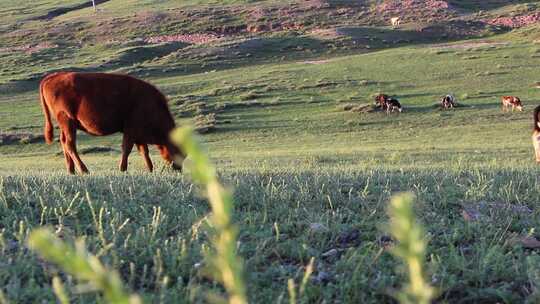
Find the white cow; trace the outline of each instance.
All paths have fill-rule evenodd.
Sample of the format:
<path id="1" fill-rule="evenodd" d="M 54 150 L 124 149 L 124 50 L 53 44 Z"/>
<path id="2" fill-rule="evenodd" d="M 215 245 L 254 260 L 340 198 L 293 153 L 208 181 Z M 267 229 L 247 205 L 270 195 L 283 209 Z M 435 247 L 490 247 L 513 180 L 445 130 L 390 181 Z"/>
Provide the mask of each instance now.
<path id="1" fill-rule="evenodd" d="M 390 19 L 391 21 L 392 27 L 395 28 L 399 27 L 401 22 L 401 18 L 399 17 L 394 17 Z"/>

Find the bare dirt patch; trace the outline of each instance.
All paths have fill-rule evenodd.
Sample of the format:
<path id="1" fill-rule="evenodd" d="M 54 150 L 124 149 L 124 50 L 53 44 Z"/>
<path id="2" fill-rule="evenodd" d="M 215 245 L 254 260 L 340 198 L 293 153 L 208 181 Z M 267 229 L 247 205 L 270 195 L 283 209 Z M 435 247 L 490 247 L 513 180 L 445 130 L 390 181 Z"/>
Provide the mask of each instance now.
<path id="1" fill-rule="evenodd" d="M 487 20 L 487 24 L 494 25 L 503 26 L 511 28 L 518 28 L 526 26 L 533 24 L 540 23 L 540 12 L 535 12 L 537 13 L 527 15 L 523 15 L 510 17 L 500 17 L 489 20 Z"/>
<path id="2" fill-rule="evenodd" d="M 426 18 L 437 18 L 437 20 L 445 20 L 457 13 L 457 12 L 447 1 L 433 0 L 388 0 L 386 1 L 376 7 L 377 12 L 386 16 L 393 17 L 401 17 L 403 20 L 417 22 L 419 17 Z"/>
<path id="3" fill-rule="evenodd" d="M 219 40 L 220 36 L 214 34 L 202 33 L 196 33 L 194 34 L 182 34 L 170 35 L 154 36 L 146 38 L 144 42 L 151 44 L 155 44 L 167 42 L 180 42 L 192 44 L 204 44 L 215 41 Z"/>
<path id="4" fill-rule="evenodd" d="M 57 46 L 59 45 L 48 42 L 40 42 L 42 43 L 34 44 L 29 44 L 21 46 L 10 47 L 6 47 L 0 48 L 0 53 L 1 53 L 24 52 L 28 54 L 30 54 L 38 52 L 42 50 L 54 48 L 55 48 L 59 47 Z"/>
<path id="5" fill-rule="evenodd" d="M 432 0 L 423 1 L 417 0 L 389 0 L 391 1 L 386 1 L 378 6 L 377 9 L 380 11 L 390 12 L 395 11 L 401 11 L 404 9 L 410 9 L 417 8 L 421 6 L 425 7 L 432 10 L 446 10 L 450 9 L 450 5 L 446 1 Z"/>

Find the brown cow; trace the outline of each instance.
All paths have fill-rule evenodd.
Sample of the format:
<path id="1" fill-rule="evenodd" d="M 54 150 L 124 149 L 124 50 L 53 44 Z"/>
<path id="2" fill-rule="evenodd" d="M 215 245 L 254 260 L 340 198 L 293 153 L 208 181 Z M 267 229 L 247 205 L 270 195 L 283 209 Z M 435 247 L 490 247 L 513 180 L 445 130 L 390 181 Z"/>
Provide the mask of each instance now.
<path id="1" fill-rule="evenodd" d="M 534 129 L 532 137 L 533 144 L 535 151 L 536 160 L 539 164 L 540 162 L 540 116 L 540 106 L 537 106 L 534 111 L 534 115 L 533 119 L 534 123 Z"/>
<path id="2" fill-rule="evenodd" d="M 502 99 L 502 103 L 503 111 L 508 111 L 508 107 L 512 106 L 512 113 L 516 107 L 519 111 L 523 111 L 523 107 L 520 98 L 512 96 L 503 96 Z"/>
<path id="3" fill-rule="evenodd" d="M 60 139 L 64 154 L 68 173 L 75 173 L 75 164 L 81 173 L 87 173 L 88 169 L 79 157 L 76 147 L 76 133 L 77 129 L 96 136 L 103 136 L 119 132 L 123 132 L 122 153 L 120 164 L 120 171 L 127 171 L 128 157 L 135 144 L 144 159 L 148 170 L 152 172 L 153 166 L 148 153 L 148 144 L 153 144 L 157 146 L 162 156 L 174 169 L 181 170 L 181 164 L 174 163 L 176 157 L 180 162 L 185 156 L 169 141 L 169 133 L 176 125 L 169 111 L 166 98 L 158 89 L 148 83 L 130 76 L 117 74 L 61 72 L 48 75 L 40 82 L 40 97 L 45 118 L 44 134 L 47 143 L 53 143 L 53 128 L 51 120 L 51 114 L 55 117 L 61 130 Z"/>

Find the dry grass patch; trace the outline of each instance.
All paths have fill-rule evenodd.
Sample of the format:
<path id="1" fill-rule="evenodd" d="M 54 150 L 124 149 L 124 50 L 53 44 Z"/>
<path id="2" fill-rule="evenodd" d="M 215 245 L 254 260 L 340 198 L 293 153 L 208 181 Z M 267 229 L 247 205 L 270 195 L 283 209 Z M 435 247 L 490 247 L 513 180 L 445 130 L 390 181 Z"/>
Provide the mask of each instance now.
<path id="1" fill-rule="evenodd" d="M 203 134 L 209 133 L 213 131 L 215 131 L 217 123 L 217 118 L 215 113 L 208 113 L 210 114 L 203 115 L 199 115 L 195 117 L 195 129 L 198 133 Z"/>
<path id="2" fill-rule="evenodd" d="M 346 111 L 358 113 L 370 113 L 380 111 L 382 110 L 378 107 L 372 104 L 358 104 L 348 103 L 338 106 L 338 109 L 342 111 Z"/>
<path id="3" fill-rule="evenodd" d="M 43 135 L 39 135 L 31 133 L 21 132 L 9 132 L 1 133 L 0 131 L 0 145 L 23 144 L 33 143 L 40 142 L 44 142 L 44 138 Z"/>

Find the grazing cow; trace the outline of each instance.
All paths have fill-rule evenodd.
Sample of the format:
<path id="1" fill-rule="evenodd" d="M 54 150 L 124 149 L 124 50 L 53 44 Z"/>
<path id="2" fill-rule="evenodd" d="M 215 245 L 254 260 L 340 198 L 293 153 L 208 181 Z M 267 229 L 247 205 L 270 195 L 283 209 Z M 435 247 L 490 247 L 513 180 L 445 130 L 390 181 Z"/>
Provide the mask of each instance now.
<path id="1" fill-rule="evenodd" d="M 441 101 L 441 105 L 444 109 L 453 108 L 454 108 L 456 104 L 455 99 L 456 98 L 452 95 L 446 95 Z"/>
<path id="2" fill-rule="evenodd" d="M 400 113 L 403 111 L 402 107 L 400 103 L 397 99 L 393 98 L 386 99 L 385 106 L 387 113 L 393 112 L 396 110 Z"/>
<path id="3" fill-rule="evenodd" d="M 540 106 L 537 106 L 534 111 L 534 115 L 533 119 L 534 123 L 534 129 L 532 137 L 533 144 L 535 151 L 536 160 L 539 164 L 540 162 L 540 116 Z"/>
<path id="4" fill-rule="evenodd" d="M 61 131 L 60 140 L 63 150 L 68 173 L 75 174 L 75 164 L 79 172 L 84 173 L 89 171 L 78 155 L 76 147 L 76 133 L 77 129 L 96 136 L 103 136 L 119 132 L 123 132 L 122 151 L 120 166 L 120 171 L 127 171 L 128 157 L 135 144 L 144 159 L 148 170 L 152 172 L 153 168 L 148 151 L 148 144 L 156 145 L 162 157 L 176 170 L 181 170 L 181 163 L 176 163 L 174 159 L 183 160 L 184 156 L 171 142 L 169 138 L 170 131 L 175 127 L 175 123 L 169 110 L 165 96 L 156 88 L 148 83 L 130 76 L 116 74 L 60 72 L 48 75 L 40 82 L 40 98 L 45 118 L 44 135 L 47 143 L 53 143 L 53 128 L 51 120 L 51 116 L 55 117 Z"/>
<path id="5" fill-rule="evenodd" d="M 401 18 L 399 17 L 394 17 L 390 19 L 391 23 L 393 28 L 397 28 L 399 27 L 401 22 Z"/>
<path id="6" fill-rule="evenodd" d="M 386 102 L 389 98 L 389 96 L 384 94 L 380 94 L 375 97 L 375 105 L 380 107 L 382 110 L 386 110 Z"/>
<path id="7" fill-rule="evenodd" d="M 503 96 L 502 99 L 502 107 L 503 111 L 508 111 L 508 107 L 512 106 L 512 113 L 516 107 L 519 111 L 523 111 L 523 107 L 520 98 L 512 96 Z"/>

